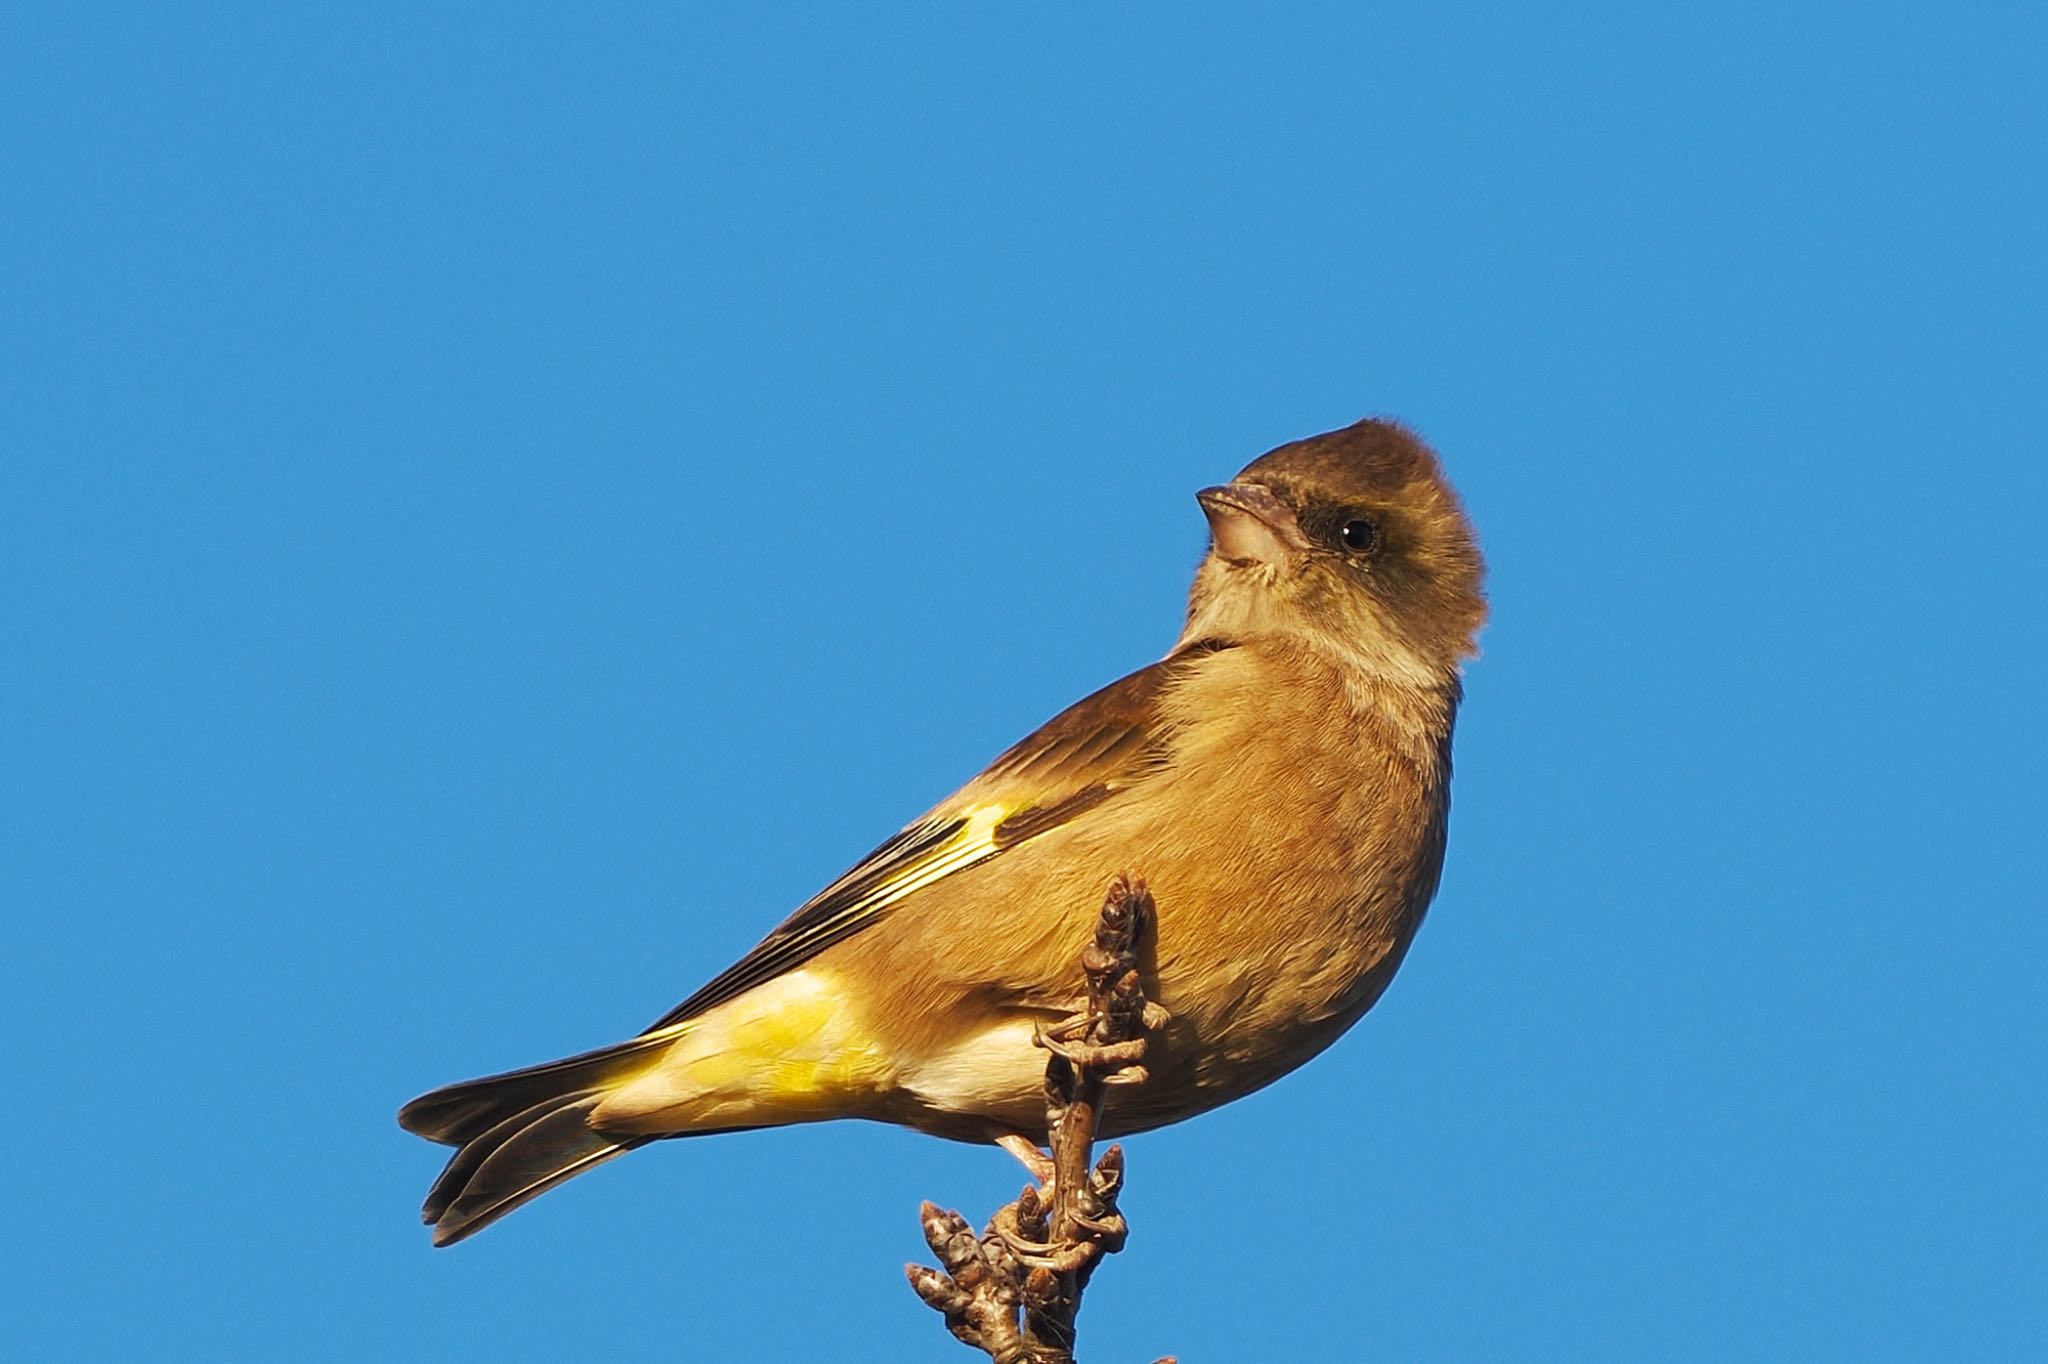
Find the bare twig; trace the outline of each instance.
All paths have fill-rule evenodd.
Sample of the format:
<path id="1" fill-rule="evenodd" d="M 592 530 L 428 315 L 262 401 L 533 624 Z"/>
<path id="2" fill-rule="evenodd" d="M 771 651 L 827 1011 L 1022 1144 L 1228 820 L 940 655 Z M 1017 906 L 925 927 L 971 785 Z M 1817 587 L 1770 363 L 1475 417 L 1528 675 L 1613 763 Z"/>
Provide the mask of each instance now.
<path id="1" fill-rule="evenodd" d="M 1124 1180 L 1124 1152 L 1113 1144 L 1096 1160 L 1091 1153 L 1108 1087 L 1144 1083 L 1147 1034 L 1167 1021 L 1165 1011 L 1145 999 L 1137 964 L 1139 943 L 1153 924 L 1154 903 L 1141 878 L 1120 875 L 1110 886 L 1093 937 L 1079 956 L 1088 991 L 1085 1011 L 1039 1032 L 1037 1042 L 1050 1053 L 1046 1070 L 1047 1124 L 1052 1150 L 1049 1189 L 1027 1185 L 1015 1201 L 998 1210 L 979 1239 L 961 1216 L 926 1201 L 920 1210 L 924 1236 L 943 1268 L 905 1267 L 912 1287 L 927 1304 L 942 1313 L 952 1334 L 999 1364 L 1074 1364 L 1075 1316 L 1089 1279 L 1102 1257 L 1123 1248 L 1129 1229 L 1116 1204 Z"/>

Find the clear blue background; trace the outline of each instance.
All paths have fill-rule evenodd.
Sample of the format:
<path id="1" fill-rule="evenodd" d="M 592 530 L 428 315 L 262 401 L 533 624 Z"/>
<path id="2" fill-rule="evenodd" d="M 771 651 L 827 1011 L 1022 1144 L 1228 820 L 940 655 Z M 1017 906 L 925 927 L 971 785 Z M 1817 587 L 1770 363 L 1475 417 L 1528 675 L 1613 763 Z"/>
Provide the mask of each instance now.
<path id="1" fill-rule="evenodd" d="M 1168 645 L 1204 531 L 1191 495 L 1272 445 L 1374 412 L 1400 414 L 1439 444 L 1486 537 L 1496 609 L 1459 733 L 1457 815 L 1444 891 L 1399 982 L 1346 1042 L 1272 1091 L 1133 1145 L 1133 1245 L 1099 1279 L 1082 1321 L 1091 1360 L 2040 1359 L 2048 1345 L 2043 986 L 2043 387 L 2048 375 L 2048 13 L 2039 6 L 1463 6 L 1400 17 L 1203 7 L 813 7 L 728 14 L 473 7 L 10 7 L 0 23 L 0 637 L 8 1142 L 0 1354 L 19 1359 L 966 1359 L 899 1281 L 926 1195 L 983 1215 L 1018 1183 L 1004 1156 L 847 1124 L 659 1147 L 575 1182 L 456 1251 L 432 1252 L 414 1214 L 441 1154 L 394 1127 L 395 1106 L 430 1085 L 614 1040 L 665 1010 L 841 867 L 1037 721 Z"/>

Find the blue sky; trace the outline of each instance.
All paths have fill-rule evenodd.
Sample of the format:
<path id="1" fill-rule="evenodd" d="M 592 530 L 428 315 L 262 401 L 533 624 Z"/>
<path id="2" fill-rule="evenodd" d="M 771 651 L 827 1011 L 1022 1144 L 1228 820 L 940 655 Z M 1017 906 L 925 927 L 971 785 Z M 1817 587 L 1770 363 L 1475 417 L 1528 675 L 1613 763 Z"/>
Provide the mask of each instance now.
<path id="1" fill-rule="evenodd" d="M 4 989 L 14 1087 L 0 1355 L 34 1359 L 779 1358 L 964 1359 L 899 1281 L 924 1196 L 983 1215 L 1017 1183 L 1005 1156 L 848 1124 L 661 1146 L 578 1180 L 454 1251 L 431 1251 L 414 1212 L 440 1156 L 393 1125 L 396 1105 L 431 1085 L 614 1040 L 663 1012 L 843 866 L 1051 712 L 1166 648 L 1204 532 L 1192 494 L 1272 445 L 1374 413 L 1399 414 L 1438 444 L 1486 539 L 1495 612 L 1460 725 L 1452 853 L 1438 902 L 1393 990 L 1342 1044 L 1271 1091 L 1131 1145 L 1132 1246 L 1099 1277 L 1082 1319 L 1089 1358 L 1505 1360 L 2014 1359 L 2048 1349 L 2043 990 L 2043 376 L 2048 374 L 2048 20 L 2039 6 L 1426 7 L 1015 12 L 952 6 L 725 13 L 444 6 L 97 8 L 15 5 L 0 22 L 0 716 Z"/>

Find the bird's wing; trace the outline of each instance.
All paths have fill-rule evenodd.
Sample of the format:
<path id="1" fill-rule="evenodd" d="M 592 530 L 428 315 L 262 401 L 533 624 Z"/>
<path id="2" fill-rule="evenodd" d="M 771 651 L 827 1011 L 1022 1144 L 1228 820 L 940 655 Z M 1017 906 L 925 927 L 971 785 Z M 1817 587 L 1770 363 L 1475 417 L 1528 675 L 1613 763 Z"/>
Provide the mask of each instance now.
<path id="1" fill-rule="evenodd" d="M 810 960 L 826 948 L 871 926 L 902 898 L 1058 826 L 1109 799 L 1164 761 L 1172 729 L 1158 703 L 1171 684 L 1223 645 L 1204 642 L 1183 648 L 1076 703 L 1003 754 L 961 791 L 875 849 L 801 907 L 751 951 L 651 1026 L 648 1035 L 682 1023 Z"/>

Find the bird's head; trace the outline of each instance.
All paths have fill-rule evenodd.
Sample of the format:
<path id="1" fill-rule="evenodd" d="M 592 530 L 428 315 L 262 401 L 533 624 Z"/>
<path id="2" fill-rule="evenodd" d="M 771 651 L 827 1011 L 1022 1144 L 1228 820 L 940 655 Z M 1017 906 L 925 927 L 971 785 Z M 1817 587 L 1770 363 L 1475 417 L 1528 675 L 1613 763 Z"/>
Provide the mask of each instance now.
<path id="1" fill-rule="evenodd" d="M 1454 676 L 1461 661 L 1476 652 L 1475 636 L 1486 615 L 1483 561 L 1470 526 L 1434 455 L 1417 437 L 1393 422 L 1369 419 L 1343 429 L 1281 446 L 1248 465 L 1232 482 L 1198 493 L 1213 539 L 1191 590 L 1187 639 L 1279 635 L 1343 655 L 1391 681 L 1438 682 Z"/>

